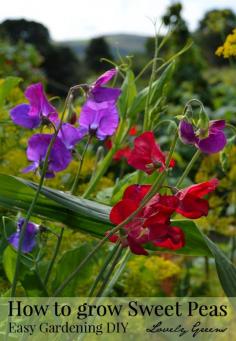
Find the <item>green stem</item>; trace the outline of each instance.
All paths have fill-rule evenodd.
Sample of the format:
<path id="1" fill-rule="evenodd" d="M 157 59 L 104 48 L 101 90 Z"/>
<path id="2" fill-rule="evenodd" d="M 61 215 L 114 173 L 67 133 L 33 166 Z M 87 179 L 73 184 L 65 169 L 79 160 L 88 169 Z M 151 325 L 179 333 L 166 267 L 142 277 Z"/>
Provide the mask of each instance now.
<path id="1" fill-rule="evenodd" d="M 198 159 L 201 153 L 200 150 L 197 150 L 193 156 L 187 167 L 186 166 L 185 170 L 180 178 L 176 184 L 177 189 L 179 186 L 180 188 L 180 186 L 185 178 L 189 173 L 196 160 Z"/>
<path id="2" fill-rule="evenodd" d="M 116 270 L 111 280 L 104 291 L 103 290 L 102 296 L 107 297 L 115 284 L 118 280 L 124 269 L 131 255 L 131 253 L 129 249 L 127 249 Z"/>
<path id="3" fill-rule="evenodd" d="M 54 253 L 50 263 L 47 270 L 44 281 L 44 285 L 46 286 L 48 282 L 52 269 L 56 259 L 57 255 L 59 251 L 62 240 L 63 235 L 64 231 L 64 228 L 62 228 L 59 236 L 57 237 L 57 241 Z"/>
<path id="4" fill-rule="evenodd" d="M 92 138 L 91 135 L 90 135 L 87 141 L 82 154 L 81 157 L 80 163 L 79 166 L 74 182 L 72 186 L 71 193 L 73 195 L 77 192 L 78 188 L 79 181 L 80 175 L 82 168 L 86 152 L 87 152 L 87 150 Z"/>
<path id="5" fill-rule="evenodd" d="M 168 119 L 167 120 L 163 120 L 158 123 L 155 127 L 155 129 L 156 131 L 158 127 L 159 128 L 161 125 L 165 124 L 168 124 L 170 126 L 174 126 L 175 130 L 177 127 L 177 125 L 175 121 Z"/>
<path id="6" fill-rule="evenodd" d="M 16 263 L 11 293 L 11 297 L 15 297 L 17 284 L 19 273 L 20 267 L 21 257 L 23 242 L 27 226 L 34 209 L 35 204 L 36 204 L 42 188 L 44 180 L 47 170 L 49 157 L 53 146 L 58 134 L 63 122 L 64 117 L 67 107 L 69 106 L 72 99 L 72 95 L 74 90 L 78 88 L 78 86 L 77 86 L 70 88 L 66 99 L 65 104 L 61 118 L 60 122 L 54 134 L 53 135 L 48 147 L 44 162 L 42 171 L 39 184 L 33 200 L 29 208 L 23 225 L 20 234 L 19 244 L 18 246 Z"/>
<path id="7" fill-rule="evenodd" d="M 209 260 L 207 256 L 204 257 L 205 269 L 205 277 L 207 283 L 209 280 L 210 271 L 209 264 Z"/>
<path id="8" fill-rule="evenodd" d="M 96 173 L 91 179 L 89 183 L 87 188 L 82 197 L 84 198 L 88 198 L 93 191 L 99 181 L 103 175 L 104 175 L 111 163 L 116 150 L 115 148 L 112 148 L 105 157 L 102 161 L 100 165 L 99 165 Z"/>
<path id="9" fill-rule="evenodd" d="M 234 261 L 234 257 L 236 246 L 236 238 L 234 235 L 232 238 L 231 253 L 230 257 L 232 264 Z"/>
<path id="10" fill-rule="evenodd" d="M 104 274 L 105 270 L 106 272 L 107 267 L 112 259 L 116 253 L 118 248 L 119 248 L 119 244 L 117 244 L 109 254 L 104 263 L 100 271 L 99 272 L 98 277 L 97 275 L 96 279 L 93 284 L 88 295 L 88 297 L 91 297 L 93 295 L 94 291 L 96 288 L 99 282 L 102 278 Z"/>
<path id="11" fill-rule="evenodd" d="M 152 71 L 149 83 L 149 88 L 146 101 L 145 108 L 144 117 L 143 128 L 143 132 L 144 132 L 150 129 L 149 114 L 150 105 L 150 101 L 152 93 L 153 82 L 154 82 L 157 66 L 158 45 L 158 38 L 156 34 L 155 36 L 155 47 L 154 56 L 153 60 Z"/>
<path id="12" fill-rule="evenodd" d="M 99 297 L 101 297 L 112 274 L 121 256 L 123 250 L 123 246 L 121 245 L 120 244 L 115 255 L 115 257 L 107 273 L 99 290 L 96 296 Z"/>
<path id="13" fill-rule="evenodd" d="M 150 60 L 144 67 L 136 77 L 135 80 L 136 83 L 137 81 L 144 73 L 155 60 L 155 58 L 154 58 Z M 164 61 L 163 58 L 156 58 L 156 61 Z"/>
<path id="14" fill-rule="evenodd" d="M 11 297 L 15 297 L 16 291 L 17 282 L 19 274 L 20 267 L 21 255 L 23 243 L 24 238 L 27 226 L 30 218 L 33 212 L 34 207 L 38 199 L 41 189 L 43 185 L 44 177 L 45 174 L 42 174 L 38 188 L 33 200 L 27 213 L 24 224 L 23 225 L 20 234 L 20 238 L 17 252 L 17 256 L 15 270 L 12 286 L 11 295 Z"/>
<path id="15" fill-rule="evenodd" d="M 174 137 L 171 144 L 170 149 L 170 151 L 167 158 L 166 163 L 166 167 L 168 168 L 170 164 L 171 159 L 173 155 L 177 142 L 178 138 L 178 126 L 175 131 Z"/>
<path id="16" fill-rule="evenodd" d="M 44 296 L 48 297 L 49 296 L 47 290 L 46 286 L 45 286 L 44 282 L 43 282 L 41 277 L 40 274 L 38 267 L 38 265 L 36 262 L 35 267 L 35 273 L 38 279 L 38 281 L 39 281 L 42 288 L 44 292 Z"/>
<path id="17" fill-rule="evenodd" d="M 227 123 L 226 126 L 227 127 L 233 130 L 235 135 L 236 135 L 236 127 L 235 127 L 231 124 Z"/>

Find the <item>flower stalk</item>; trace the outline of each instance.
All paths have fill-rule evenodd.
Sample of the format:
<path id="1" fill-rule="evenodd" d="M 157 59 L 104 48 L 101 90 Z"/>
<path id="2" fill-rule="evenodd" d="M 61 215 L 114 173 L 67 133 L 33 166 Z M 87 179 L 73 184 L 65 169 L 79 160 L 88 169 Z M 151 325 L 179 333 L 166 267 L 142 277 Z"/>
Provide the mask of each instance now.
<path id="1" fill-rule="evenodd" d="M 200 149 L 199 151 L 198 149 L 193 156 L 191 160 L 185 169 L 185 170 L 182 175 L 177 182 L 175 187 L 179 188 L 186 177 L 188 175 L 194 164 L 199 157 L 201 153 Z"/>
<path id="2" fill-rule="evenodd" d="M 89 292 L 88 297 L 92 297 L 95 290 L 96 289 L 99 282 L 103 277 L 106 270 L 112 259 L 115 255 L 117 251 L 118 247 L 119 249 L 119 244 L 116 244 L 113 249 L 109 254 L 100 270 L 98 275 L 95 280 Z"/>
<path id="3" fill-rule="evenodd" d="M 116 266 L 119 261 L 122 254 L 123 248 L 123 246 L 121 245 L 119 245 L 116 253 L 114 257 L 114 259 L 108 271 L 98 292 L 96 296 L 99 297 L 101 297 L 102 296 L 107 284 L 108 284 L 110 278 Z"/>
<path id="4" fill-rule="evenodd" d="M 15 297 L 16 293 L 17 281 L 18 281 L 20 266 L 22 250 L 23 242 L 25 236 L 27 225 L 33 213 L 33 211 L 38 199 L 43 185 L 47 170 L 48 166 L 48 162 L 53 146 L 55 142 L 60 129 L 62 125 L 67 108 L 68 107 L 69 107 L 73 97 L 73 92 L 79 87 L 77 86 L 70 88 L 65 103 L 61 118 L 57 128 L 50 141 L 46 154 L 42 170 L 38 187 L 33 200 L 29 208 L 23 225 L 21 230 L 18 248 L 17 251 L 17 256 L 14 274 L 13 283 L 12 281 L 11 297 Z"/>
<path id="5" fill-rule="evenodd" d="M 46 286 L 48 282 L 51 272 L 57 256 L 60 248 L 63 236 L 64 230 L 64 228 L 62 228 L 60 233 L 57 237 L 57 241 L 54 253 L 47 270 L 44 281 L 44 285 Z"/>
<path id="6" fill-rule="evenodd" d="M 92 136 L 90 135 L 87 141 L 82 154 L 81 157 L 80 163 L 78 169 L 74 182 L 71 189 L 71 194 L 74 195 L 75 195 L 78 189 L 79 182 L 80 178 L 81 171 L 83 166 L 84 159 L 89 145 L 92 139 Z"/>

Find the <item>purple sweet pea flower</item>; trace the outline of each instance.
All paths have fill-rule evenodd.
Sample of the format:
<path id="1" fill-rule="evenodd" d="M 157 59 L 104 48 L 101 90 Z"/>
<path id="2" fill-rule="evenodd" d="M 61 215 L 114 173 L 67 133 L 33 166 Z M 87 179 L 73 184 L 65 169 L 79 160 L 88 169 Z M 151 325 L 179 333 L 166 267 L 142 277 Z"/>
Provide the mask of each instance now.
<path id="1" fill-rule="evenodd" d="M 108 136 L 113 135 L 117 128 L 119 122 L 119 118 L 117 109 L 114 102 L 105 102 L 97 103 L 89 99 L 84 105 L 81 112 L 79 119 L 79 123 L 80 125 L 79 129 L 80 133 L 84 136 L 86 134 L 96 135 L 98 139 L 103 140 Z"/>
<path id="2" fill-rule="evenodd" d="M 179 127 L 179 132 L 180 138 L 184 144 L 192 144 L 199 148 L 203 153 L 210 154 L 217 153 L 223 149 L 227 142 L 224 132 L 222 131 L 225 127 L 225 120 L 214 120 L 209 122 L 208 135 L 207 137 L 200 137 L 201 131 L 200 134 L 195 132 L 193 126 L 185 120 L 181 120 Z"/>
<path id="3" fill-rule="evenodd" d="M 28 160 L 34 162 L 29 166 L 22 171 L 25 173 L 30 171 L 34 171 L 41 168 L 46 156 L 47 150 L 53 135 L 47 134 L 35 134 L 30 138 L 28 142 L 27 155 Z M 46 175 L 47 178 L 51 178 L 55 176 L 54 172 L 58 172 L 63 170 L 67 168 L 72 159 L 70 151 L 66 148 L 65 144 L 61 141 L 59 137 L 57 137 L 51 151 L 48 161 L 48 167 Z"/>
<path id="4" fill-rule="evenodd" d="M 109 70 L 103 74 L 91 85 L 90 90 L 90 98 L 99 103 L 105 101 L 112 101 L 116 102 L 121 92 L 122 91 L 118 88 L 113 88 L 103 87 L 103 85 L 107 83 L 117 74 L 117 70 L 116 69 L 113 69 Z"/>
<path id="5" fill-rule="evenodd" d="M 51 105 L 47 99 L 43 89 L 43 85 L 41 83 L 37 83 L 29 86 L 25 91 L 25 95 L 29 102 L 29 104 L 20 104 L 13 108 L 10 112 L 11 117 L 14 123 L 23 127 L 31 129 L 36 128 L 39 126 L 44 118 L 55 123 L 58 121 L 58 115 L 56 109 Z"/>
<path id="6" fill-rule="evenodd" d="M 37 234 L 39 231 L 39 225 L 37 225 L 31 222 L 28 222 L 25 232 L 25 233 L 22 246 L 22 252 L 24 253 L 28 253 L 32 251 L 36 245 L 36 238 Z M 24 224 L 25 220 L 24 218 L 20 218 L 17 223 L 17 231 L 11 235 L 8 239 L 8 241 L 17 251 L 19 244 L 21 230 Z"/>
<path id="7" fill-rule="evenodd" d="M 77 128 L 72 125 L 68 123 L 64 123 L 61 128 L 58 134 L 58 136 L 64 144 L 65 144 L 66 148 L 70 150 L 74 148 L 74 147 L 82 138 L 84 134 Z"/>

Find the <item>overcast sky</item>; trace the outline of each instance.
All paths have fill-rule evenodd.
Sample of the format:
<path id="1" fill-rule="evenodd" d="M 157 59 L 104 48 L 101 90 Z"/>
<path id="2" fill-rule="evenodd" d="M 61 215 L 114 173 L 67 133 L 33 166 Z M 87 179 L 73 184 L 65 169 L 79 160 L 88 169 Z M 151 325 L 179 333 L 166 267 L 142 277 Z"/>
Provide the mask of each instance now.
<path id="1" fill-rule="evenodd" d="M 0 13 L 0 21 L 10 18 L 24 18 L 41 22 L 49 28 L 52 38 L 57 41 L 74 39 L 89 38 L 98 35 L 113 33 L 135 33 L 145 35 L 149 35 L 153 33 L 153 26 L 148 18 L 160 17 L 164 12 L 167 6 L 174 1 L 168 0 L 38 0 L 5 0 L 1 2 Z M 196 26 L 198 21 L 206 10 L 217 8 L 232 8 L 236 13 L 236 0 L 182 0 L 184 7 L 184 16 L 193 30 Z"/>

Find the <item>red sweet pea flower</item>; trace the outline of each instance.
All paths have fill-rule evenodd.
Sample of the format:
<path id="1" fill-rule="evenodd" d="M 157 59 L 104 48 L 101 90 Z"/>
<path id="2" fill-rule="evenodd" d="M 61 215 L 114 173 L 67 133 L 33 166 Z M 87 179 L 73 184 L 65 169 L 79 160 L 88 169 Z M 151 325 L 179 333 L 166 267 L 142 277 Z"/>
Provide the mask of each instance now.
<path id="1" fill-rule="evenodd" d="M 174 196 L 162 196 L 157 194 L 131 221 L 124 226 L 125 235 L 120 237 L 117 235 L 113 235 L 109 237 L 110 241 L 114 243 L 120 240 L 125 248 L 128 245 L 133 253 L 138 254 L 147 255 L 147 252 L 142 245 L 150 242 L 161 247 L 165 247 L 171 249 L 176 249 L 182 247 L 184 244 L 183 234 L 181 230 L 170 226 L 170 216 L 175 210 L 179 202 L 178 198 Z M 110 215 L 110 219 L 113 224 L 117 225 L 124 221 L 128 217 L 139 207 L 141 201 L 150 189 L 151 185 L 130 185 L 123 194 L 123 199 L 112 208 Z"/>
<path id="2" fill-rule="evenodd" d="M 179 202 L 178 198 L 171 196 L 160 196 L 159 194 L 153 198 L 155 203 L 151 204 L 151 207 L 148 206 L 145 213 L 151 216 L 145 220 L 144 225 L 148 227 L 152 233 L 152 241 L 153 245 L 173 250 L 176 250 L 183 247 L 185 245 L 185 241 L 184 234 L 180 228 L 171 226 L 170 219 L 171 214 L 175 211 Z"/>
<path id="3" fill-rule="evenodd" d="M 166 156 L 161 150 L 159 146 L 155 141 L 155 138 L 153 132 L 145 132 L 134 140 L 134 148 L 131 152 L 130 156 L 128 159 L 128 164 L 132 166 L 137 169 L 142 170 L 148 174 L 152 174 L 156 170 L 163 171 L 166 167 L 165 162 L 166 164 Z"/>
<path id="4" fill-rule="evenodd" d="M 142 223 L 142 211 L 138 215 L 127 224 L 124 227 L 127 233 L 127 238 L 121 240 L 124 247 L 128 245 L 133 253 L 137 254 L 148 255 L 147 251 L 139 245 L 148 241 L 147 229 L 143 228 Z M 136 202 L 133 200 L 127 199 L 123 199 L 115 205 L 112 209 L 110 213 L 110 220 L 112 223 L 117 225 L 124 221 L 131 214 L 138 208 L 140 202 Z M 116 242 L 117 240 L 114 235 L 109 238 L 111 242 Z"/>
<path id="5" fill-rule="evenodd" d="M 179 191 L 176 195 L 179 200 L 179 204 L 176 211 L 185 217 L 193 219 L 199 218 L 203 216 L 207 216 L 209 208 L 208 201 L 202 198 L 207 194 L 215 190 L 218 184 L 218 180 L 214 178 L 209 181 L 194 185 L 188 187 Z"/>
<path id="6" fill-rule="evenodd" d="M 114 155 L 113 158 L 115 161 L 120 161 L 122 158 L 127 159 L 129 158 L 131 151 L 130 147 L 128 146 L 123 148 L 122 148 L 118 150 L 117 151 Z"/>
<path id="7" fill-rule="evenodd" d="M 132 136 L 138 135 L 137 134 L 137 129 L 135 125 L 131 127 L 129 131 L 129 135 Z"/>
<path id="8" fill-rule="evenodd" d="M 149 216 L 157 213 L 158 212 L 162 212 L 169 215 L 173 214 L 176 210 L 179 204 L 179 200 L 176 196 L 170 195 L 163 195 L 157 194 L 150 200 L 146 208 L 146 215 L 150 215 Z"/>
<path id="9" fill-rule="evenodd" d="M 184 247 L 185 243 L 185 237 L 183 232 L 180 228 L 173 226 L 169 226 L 168 229 L 167 234 L 164 236 L 160 238 L 153 243 L 156 246 L 161 247 L 173 250 L 176 250 L 181 248 Z"/>
<path id="10" fill-rule="evenodd" d="M 182 248 L 185 244 L 185 237 L 183 232 L 178 226 L 171 226 L 170 220 L 172 213 L 177 212 L 188 218 L 196 219 L 208 214 L 209 205 L 207 200 L 203 199 L 204 196 L 214 190 L 218 184 L 217 178 L 212 180 L 195 185 L 190 186 L 184 189 L 180 190 L 174 195 L 164 195 L 156 194 L 140 211 L 132 220 L 125 225 L 121 235 L 116 234 L 109 237 L 110 241 L 116 243 L 119 239 L 124 247 L 129 247 L 133 253 L 138 254 L 147 255 L 148 254 L 144 247 L 146 243 L 151 243 L 156 246 L 168 249 L 175 250 Z M 136 211 L 146 194 L 149 192 L 151 185 L 131 185 L 125 191 L 122 200 L 113 207 L 110 214 L 110 219 L 112 223 L 117 225 L 121 223 L 135 211 Z"/>
<path id="11" fill-rule="evenodd" d="M 109 151 L 112 147 L 112 142 L 110 138 L 108 138 L 104 141 L 104 145 Z"/>
<path id="12" fill-rule="evenodd" d="M 123 195 L 123 199 L 128 199 L 136 201 L 137 203 L 141 203 L 140 202 L 148 192 L 150 190 L 151 186 L 152 185 L 129 185 L 131 186 L 127 187 Z"/>

